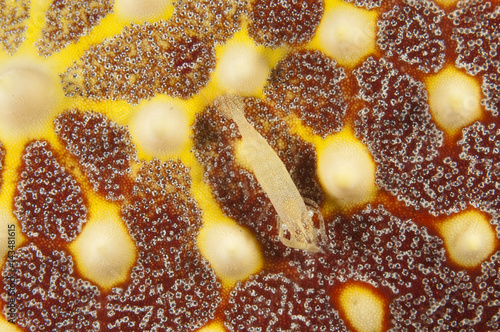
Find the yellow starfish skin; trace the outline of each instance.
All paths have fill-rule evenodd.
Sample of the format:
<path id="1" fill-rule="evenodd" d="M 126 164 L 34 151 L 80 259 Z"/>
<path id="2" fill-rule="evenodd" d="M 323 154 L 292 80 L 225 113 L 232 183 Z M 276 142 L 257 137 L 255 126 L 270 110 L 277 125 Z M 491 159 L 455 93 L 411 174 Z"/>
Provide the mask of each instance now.
<path id="1" fill-rule="evenodd" d="M 500 63 L 498 59 L 500 0 L 0 0 L 0 281 L 0 331 L 402 331 L 500 331 L 500 160 Z"/>

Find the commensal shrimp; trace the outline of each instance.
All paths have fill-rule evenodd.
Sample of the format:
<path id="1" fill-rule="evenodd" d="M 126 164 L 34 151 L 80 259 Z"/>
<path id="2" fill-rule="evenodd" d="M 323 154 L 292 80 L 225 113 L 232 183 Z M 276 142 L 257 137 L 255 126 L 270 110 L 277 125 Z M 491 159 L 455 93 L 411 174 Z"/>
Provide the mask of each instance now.
<path id="1" fill-rule="evenodd" d="M 260 185 L 269 198 L 278 215 L 278 227 L 280 241 L 286 246 L 311 252 L 316 252 L 320 250 L 318 239 L 318 232 L 324 242 L 326 237 L 323 219 L 320 212 L 320 225 L 318 230 L 314 226 L 313 217 L 315 211 L 307 208 L 304 200 L 300 194 L 285 166 L 274 150 L 246 119 L 243 112 L 245 107 L 244 98 L 234 95 L 225 95 L 215 100 L 215 105 L 221 114 L 235 122 L 242 137 L 243 146 L 248 157 L 248 162 Z M 313 205 L 312 209 L 318 208 Z"/>

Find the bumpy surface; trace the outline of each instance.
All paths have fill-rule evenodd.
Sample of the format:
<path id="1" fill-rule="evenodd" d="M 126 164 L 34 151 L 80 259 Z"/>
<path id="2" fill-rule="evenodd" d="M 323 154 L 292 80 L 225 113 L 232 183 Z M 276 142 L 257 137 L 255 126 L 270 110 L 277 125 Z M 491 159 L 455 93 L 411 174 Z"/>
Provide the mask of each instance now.
<path id="1" fill-rule="evenodd" d="M 219 302 L 219 285 L 213 272 L 206 261 L 193 249 L 184 247 L 180 248 L 171 248 L 157 251 L 141 252 L 137 261 L 137 265 L 132 269 L 130 284 L 125 289 L 119 288 L 114 288 L 107 298 L 107 327 L 109 331 L 138 330 L 152 331 L 159 329 L 165 329 L 169 331 L 192 331 L 204 325 L 210 320 L 214 318 L 214 314 Z"/>
<path id="2" fill-rule="evenodd" d="M 311 40 L 318 25 L 323 12 L 323 0 L 294 0 L 275 1 L 257 0 L 252 2 L 249 14 L 250 24 L 248 28 L 250 36 L 258 43 L 266 46 L 275 48 L 280 46 L 293 45 L 299 45 Z"/>
<path id="3" fill-rule="evenodd" d="M 251 278 L 244 284 L 238 284 L 231 293 L 231 297 L 229 301 L 230 307 L 225 313 L 226 319 L 226 326 L 229 331 L 249 331 L 251 326 L 265 326 L 264 331 L 294 331 L 298 330 L 319 331 L 342 331 L 346 330 L 339 318 L 338 313 L 330 306 L 329 297 L 324 290 L 305 289 L 280 274 L 262 274 Z"/>
<path id="4" fill-rule="evenodd" d="M 336 62 L 322 53 L 311 51 L 291 54 L 280 62 L 273 70 L 268 79 L 268 83 L 264 89 L 265 94 L 274 104 L 277 108 L 286 112 L 294 112 L 304 121 L 306 125 L 312 128 L 314 133 L 324 137 L 340 130 L 343 124 L 343 119 L 347 106 L 339 84 L 345 77 L 343 69 L 336 66 Z M 295 97 L 300 95 L 300 99 Z"/>
<path id="5" fill-rule="evenodd" d="M 445 46 L 443 32 L 439 26 L 445 13 L 435 4 L 431 1 L 424 0 L 420 1 L 404 0 L 402 4 L 394 6 L 390 11 L 386 12 L 382 15 L 382 19 L 378 21 L 379 30 L 377 43 L 381 49 L 386 51 L 386 55 L 390 57 L 394 56 L 412 65 L 419 70 L 425 72 L 436 72 L 440 70 L 444 62 L 444 52 Z"/>
<path id="6" fill-rule="evenodd" d="M 328 225 L 328 233 L 329 243 L 321 255 L 305 257 L 303 252 L 294 251 L 289 253 L 289 264 L 296 268 L 302 281 L 309 285 L 327 285 L 334 286 L 339 282 L 346 282 L 350 280 L 361 280 L 377 287 L 384 288 L 396 295 L 414 292 L 415 283 L 425 275 L 437 273 L 446 259 L 443 245 L 441 240 L 434 236 L 430 236 L 424 227 L 420 227 L 411 221 L 404 221 L 389 213 L 384 206 L 374 207 L 368 205 L 365 209 L 350 217 L 338 217 L 331 220 Z"/>
<path id="7" fill-rule="evenodd" d="M 142 166 L 135 181 L 132 198 L 123 208 L 124 219 L 131 235 L 136 243 L 139 253 L 136 265 L 132 269 L 130 283 L 124 288 L 115 288 L 108 297 L 107 314 L 109 321 L 107 327 L 112 331 L 120 331 L 128 329 L 154 330 L 160 328 L 165 328 L 170 331 L 191 331 L 204 325 L 213 317 L 219 302 L 219 291 L 220 285 L 209 265 L 200 255 L 194 246 L 198 229 L 201 225 L 200 214 L 195 202 L 189 196 L 190 177 L 188 169 L 180 162 L 161 163 L 158 159 Z"/>
<path id="8" fill-rule="evenodd" d="M 43 36 L 37 44 L 40 54 L 49 57 L 52 53 L 57 52 L 68 44 L 73 42 L 77 42 L 79 38 L 89 32 L 92 28 L 98 24 L 100 20 L 112 10 L 114 0 L 108 0 L 86 1 L 78 2 L 63 0 L 55 0 L 47 12 L 44 29 L 42 30 Z"/>
<path id="9" fill-rule="evenodd" d="M 499 116 L 500 92 L 500 74 L 496 73 L 488 74 L 483 76 L 482 91 L 485 97 L 482 101 L 483 105 L 484 105 L 486 110 L 490 112 L 495 116 Z"/>
<path id="10" fill-rule="evenodd" d="M 390 2 L 386 0 L 343 0 L 346 2 L 351 2 L 360 7 L 364 7 L 368 9 L 372 9 L 378 7 L 380 7 L 383 2 Z"/>
<path id="11" fill-rule="evenodd" d="M 84 280 L 77 278 L 74 273 L 74 266 L 71 256 L 63 250 L 56 250 L 44 252 L 32 243 L 25 247 L 19 248 L 16 252 L 17 261 L 11 269 L 7 265 L 2 271 L 2 277 L 6 278 L 10 275 L 15 278 L 15 293 L 19 304 L 17 308 L 17 323 L 28 330 L 40 330 L 41 325 L 47 330 L 100 331 L 100 324 L 96 317 L 101 307 L 100 293 L 97 287 Z M 9 301 L 9 289 L 4 286 L 4 291 L 1 296 L 4 301 Z"/>
<path id="12" fill-rule="evenodd" d="M 201 224 L 201 217 L 196 204 L 189 195 L 190 185 L 189 169 L 181 163 L 171 161 L 163 163 L 156 159 L 143 165 L 135 180 L 132 196 L 122 208 L 122 214 L 130 233 L 140 250 L 159 250 L 164 247 L 181 245 L 183 241 L 189 240 L 193 241 Z"/>
<path id="13" fill-rule="evenodd" d="M 206 43 L 205 38 L 201 38 L 195 35 L 187 35 L 181 28 L 166 22 L 127 26 L 121 34 L 92 47 L 86 53 L 83 58 L 62 75 L 63 87 L 67 96 L 79 95 L 93 99 L 124 99 L 134 104 L 143 99 L 148 99 L 159 93 L 166 93 L 172 96 L 186 98 L 190 97 L 208 83 L 209 76 L 215 65 L 215 58 L 213 43 Z M 152 57 L 153 54 L 161 54 L 163 57 Z"/>
<path id="14" fill-rule="evenodd" d="M 240 29 L 242 15 L 246 13 L 247 9 L 246 2 L 239 0 L 219 0 L 215 1 L 207 0 L 196 1 L 184 0 L 180 0 L 175 2 L 175 11 L 172 20 L 175 24 L 183 28 L 187 33 L 204 38 L 208 38 L 220 44 L 224 43 L 236 32 Z"/>
<path id="15" fill-rule="evenodd" d="M 476 0 L 471 1 L 465 0 L 460 0 L 457 4 L 457 9 L 449 15 L 454 25 L 452 37 L 457 43 L 456 51 L 458 55 L 456 60 L 459 67 L 466 69 L 469 74 L 474 75 L 481 72 L 493 72 L 500 66 L 497 53 L 498 42 L 500 37 L 498 26 L 500 22 L 500 7 L 493 2 L 488 1 Z"/>
<path id="16" fill-rule="evenodd" d="M 500 319 L 500 123 L 499 0 L 271 0 L 205 0 L 147 1 L 157 11 L 138 13 L 145 1 L 101 0 L 0 0 L 0 105 L 21 107 L 0 107 L 0 116 L 8 120 L 0 132 L 0 238 L 2 331 L 340 331 L 498 331 Z M 317 233 L 316 252 L 295 249 L 280 242 L 280 234 L 304 234 L 304 224 Z M 168 138 L 173 126 L 182 135 L 169 151 L 146 150 L 140 137 Z M 141 111 L 157 105 L 175 108 L 183 120 L 170 112 L 141 123 Z M 242 119 L 229 114 L 220 101 L 242 101 Z M 286 207 L 302 199 L 306 208 L 293 220 L 286 220 Z M 272 150 L 281 171 L 266 170 L 265 158 Z M 347 158 L 366 154 L 365 166 L 353 168 Z M 254 127 L 253 147 L 246 138 L 241 123 Z M 370 189 L 366 197 L 340 201 L 345 196 L 364 192 L 361 181 Z M 279 186 L 285 180 L 290 192 L 298 193 L 292 202 Z M 30 78 L 25 73 L 41 73 L 39 83 Z M 272 193 L 264 176 L 272 173 Z M 104 270 L 117 262 L 120 271 Z M 323 168 L 335 171 L 319 177 Z"/>
<path id="17" fill-rule="evenodd" d="M 475 124 L 463 130 L 464 136 L 459 143 L 462 147 L 462 152 L 460 157 L 468 162 L 468 166 L 467 171 L 468 175 L 467 184 L 469 198 L 477 204 L 485 206 L 490 206 L 498 209 L 499 206 L 500 164 L 498 157 L 500 153 L 500 129 L 493 123 L 486 125 L 477 121 Z"/>
<path id="18" fill-rule="evenodd" d="M 434 214 L 448 213 L 457 210 L 463 201 L 463 176 L 459 171 L 455 162 L 444 156 L 441 148 L 443 144 L 443 134 L 436 126 L 431 118 L 424 85 L 406 74 L 400 74 L 388 60 L 377 60 L 370 58 L 355 72 L 360 88 L 360 95 L 371 106 L 361 110 L 355 123 L 357 133 L 369 148 L 377 164 L 377 184 L 397 194 L 399 199 L 417 208 L 427 208 Z"/>
<path id="19" fill-rule="evenodd" d="M 60 240 L 70 241 L 75 239 L 87 217 L 87 210 L 81 188 L 71 174 L 67 172 L 65 168 L 60 165 L 49 143 L 45 141 L 34 141 L 26 146 L 23 156 L 23 161 L 15 199 L 14 213 L 21 224 L 22 231 L 30 238 L 40 238 L 53 241 Z"/>
<path id="20" fill-rule="evenodd" d="M 72 110 L 60 114 L 54 121 L 55 132 L 63 143 L 67 151 L 75 157 L 95 190 L 103 194 L 108 200 L 123 200 L 126 186 L 131 170 L 130 163 L 134 160 L 136 152 L 127 129 L 111 121 L 101 114 L 90 112 L 81 113 L 77 110 Z"/>
<path id="21" fill-rule="evenodd" d="M 26 25 L 25 21 L 29 16 L 30 0 L 17 0 L 13 1 L 3 0 L 0 3 L 0 39 L 4 48 L 9 54 L 13 54 L 25 38 Z"/>
<path id="22" fill-rule="evenodd" d="M 454 271 L 445 267 L 438 275 L 429 275 L 424 278 L 420 291 L 421 295 L 417 292 L 397 298 L 391 305 L 391 311 L 394 315 L 395 325 L 395 330 L 410 329 L 433 329 L 442 330 L 455 329 L 459 326 L 476 331 L 493 331 L 499 329 L 498 316 L 498 292 L 495 292 L 493 284 L 498 283 L 498 275 L 494 271 L 498 270 L 498 253 L 484 264 L 479 276 L 473 276 L 464 271 Z"/>

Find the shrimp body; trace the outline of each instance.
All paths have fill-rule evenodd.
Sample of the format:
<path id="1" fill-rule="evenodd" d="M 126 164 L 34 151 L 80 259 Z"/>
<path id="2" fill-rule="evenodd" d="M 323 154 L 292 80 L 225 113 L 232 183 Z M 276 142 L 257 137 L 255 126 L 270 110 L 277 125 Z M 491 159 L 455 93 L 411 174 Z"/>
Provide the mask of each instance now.
<path id="1" fill-rule="evenodd" d="M 280 241 L 290 247 L 314 252 L 319 251 L 317 232 L 312 221 L 313 214 L 307 207 L 284 164 L 269 144 L 253 127 L 246 119 L 243 112 L 245 105 L 243 99 L 237 96 L 227 95 L 216 100 L 216 107 L 222 114 L 235 122 L 242 136 L 243 146 L 248 157 L 248 162 L 260 185 L 269 198 L 279 217 L 278 225 Z M 324 226 L 321 220 L 321 234 L 325 235 Z"/>

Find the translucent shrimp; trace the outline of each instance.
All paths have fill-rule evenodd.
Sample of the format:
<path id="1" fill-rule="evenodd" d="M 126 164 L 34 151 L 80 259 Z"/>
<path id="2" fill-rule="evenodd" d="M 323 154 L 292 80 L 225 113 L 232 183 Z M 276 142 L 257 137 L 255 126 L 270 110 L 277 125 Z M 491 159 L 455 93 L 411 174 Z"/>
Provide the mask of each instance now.
<path id="1" fill-rule="evenodd" d="M 233 120 L 236 124 L 242 137 L 243 144 L 249 164 L 259 183 L 269 198 L 279 216 L 278 225 L 280 241 L 288 247 L 305 250 L 311 252 L 316 252 L 320 250 L 318 238 L 318 233 L 324 241 L 326 236 L 323 220 L 319 211 L 320 223 L 319 230 L 314 227 L 313 217 L 318 207 L 311 204 L 311 209 L 307 208 L 304 200 L 295 185 L 282 161 L 267 142 L 247 121 L 243 112 L 245 105 L 243 98 L 235 95 L 225 95 L 215 100 L 215 107 L 226 117 Z"/>

